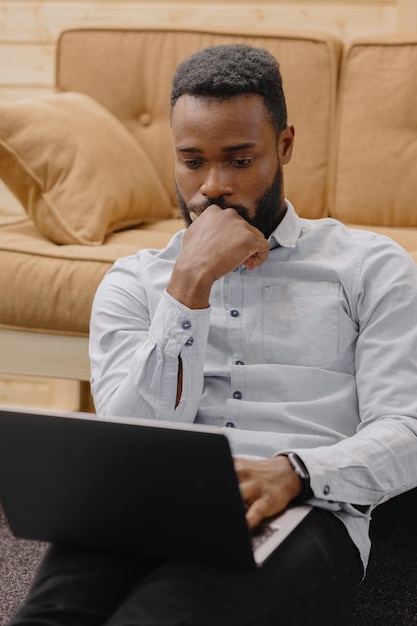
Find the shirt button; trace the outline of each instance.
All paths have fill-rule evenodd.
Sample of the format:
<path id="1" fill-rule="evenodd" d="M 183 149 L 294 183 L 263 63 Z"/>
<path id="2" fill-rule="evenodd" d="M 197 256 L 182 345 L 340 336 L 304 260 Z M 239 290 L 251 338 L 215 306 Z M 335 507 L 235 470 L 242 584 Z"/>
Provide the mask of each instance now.
<path id="1" fill-rule="evenodd" d="M 184 330 L 186 330 L 190 329 L 192 324 L 191 323 L 189 320 L 184 320 L 181 325 Z"/>
<path id="2" fill-rule="evenodd" d="M 233 394 L 233 398 L 238 400 L 242 399 L 242 392 L 238 391 L 235 391 Z"/>
<path id="3" fill-rule="evenodd" d="M 230 312 L 230 314 L 231 316 L 236 318 L 239 317 L 240 314 L 238 310 L 232 309 Z"/>
<path id="4" fill-rule="evenodd" d="M 324 495 L 328 495 L 329 494 L 331 490 L 329 485 L 325 485 L 323 489 L 323 493 Z"/>
<path id="5" fill-rule="evenodd" d="M 194 340 L 193 339 L 191 336 L 185 343 L 186 346 L 190 346 L 193 345 Z"/>
<path id="6" fill-rule="evenodd" d="M 244 361 L 240 360 L 236 360 L 235 362 L 234 360 L 234 365 L 245 365 Z"/>
<path id="7" fill-rule="evenodd" d="M 228 422 L 224 425 L 228 428 L 234 428 L 235 426 L 236 425 L 232 422 L 230 421 Z"/>

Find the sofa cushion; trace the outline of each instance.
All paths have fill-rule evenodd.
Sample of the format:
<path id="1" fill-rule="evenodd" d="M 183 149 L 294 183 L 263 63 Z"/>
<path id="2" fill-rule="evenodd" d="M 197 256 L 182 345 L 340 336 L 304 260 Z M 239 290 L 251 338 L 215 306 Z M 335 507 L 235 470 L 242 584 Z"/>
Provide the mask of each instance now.
<path id="1" fill-rule="evenodd" d="M 201 48 L 222 43 L 241 42 L 265 48 L 275 55 L 281 65 L 290 121 L 296 128 L 295 148 L 291 162 L 285 168 L 285 193 L 303 217 L 323 217 L 327 212 L 326 199 L 328 176 L 328 152 L 334 120 L 337 78 L 341 42 L 329 35 L 300 32 L 249 33 L 244 31 L 206 32 L 181 30 L 147 29 L 84 29 L 66 31 L 59 37 L 57 53 L 57 86 L 62 90 L 76 90 L 94 97 L 120 119 L 147 152 L 170 194 L 171 203 L 175 205 L 175 194 L 173 182 L 174 161 L 169 124 L 169 104 L 172 76 L 178 63 L 190 54 Z"/>
<path id="2" fill-rule="evenodd" d="M 0 327 L 87 336 L 92 302 L 96 290 L 104 275 L 117 258 L 135 253 L 139 248 L 164 248 L 173 234 L 184 226 L 182 219 L 170 219 L 111 234 L 102 246 L 69 245 L 57 245 L 48 240 L 37 230 L 32 221 L 27 218 L 22 222 L 0 226 L 0 253 L 2 270 L 0 274 L 0 291 L 3 295 L 0 310 Z"/>
<path id="3" fill-rule="evenodd" d="M 334 182 L 330 195 L 330 215 L 345 222 L 386 227 L 417 227 L 417 179 L 414 166 L 417 162 L 417 41 L 416 36 L 403 37 L 368 39 L 354 42 L 347 48 L 342 65 L 337 130 L 337 148 L 333 162 Z"/>
<path id="4" fill-rule="evenodd" d="M 119 121 L 99 103 L 87 95 L 76 93 L 65 93 L 30 98 L 0 104 L 0 176 L 20 201 L 42 234 L 57 244 L 76 244 L 101 245 L 108 234 L 143 222 L 172 216 L 172 207 L 168 195 L 144 150 Z"/>
<path id="5" fill-rule="evenodd" d="M 392 239 L 412 255 L 417 251 L 417 228 L 398 227 L 380 226 L 345 223 L 350 228 L 363 230 L 367 230 L 390 237 Z"/>

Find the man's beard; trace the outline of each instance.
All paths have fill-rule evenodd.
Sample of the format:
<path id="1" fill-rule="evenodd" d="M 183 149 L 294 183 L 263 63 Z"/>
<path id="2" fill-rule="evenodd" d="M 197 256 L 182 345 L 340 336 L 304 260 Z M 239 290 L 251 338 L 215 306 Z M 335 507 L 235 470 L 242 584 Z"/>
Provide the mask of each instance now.
<path id="1" fill-rule="evenodd" d="M 183 218 L 187 226 L 191 225 L 192 221 L 190 217 L 190 212 L 194 212 L 198 215 L 202 213 L 208 206 L 214 204 L 223 209 L 230 208 L 235 209 L 238 214 L 249 223 L 260 230 L 267 239 L 283 218 L 287 209 L 282 198 L 282 173 L 280 168 L 278 167 L 277 173 L 271 185 L 256 203 L 256 209 L 255 218 L 250 218 L 248 209 L 245 206 L 230 204 L 225 196 L 221 196 L 217 198 L 211 198 L 207 197 L 204 202 L 198 205 L 194 204 L 186 205 L 177 185 L 176 186 L 177 201 Z"/>

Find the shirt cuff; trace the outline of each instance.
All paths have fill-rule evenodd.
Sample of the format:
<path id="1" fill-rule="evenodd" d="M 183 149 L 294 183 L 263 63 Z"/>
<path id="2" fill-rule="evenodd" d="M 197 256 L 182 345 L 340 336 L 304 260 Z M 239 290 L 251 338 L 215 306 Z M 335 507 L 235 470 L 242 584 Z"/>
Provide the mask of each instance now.
<path id="1" fill-rule="evenodd" d="M 190 309 L 176 300 L 165 291 L 155 312 L 149 331 L 149 337 L 152 342 L 163 350 L 167 356 L 177 357 L 185 347 L 197 347 L 206 345 L 210 316 L 210 307 L 203 309 Z"/>

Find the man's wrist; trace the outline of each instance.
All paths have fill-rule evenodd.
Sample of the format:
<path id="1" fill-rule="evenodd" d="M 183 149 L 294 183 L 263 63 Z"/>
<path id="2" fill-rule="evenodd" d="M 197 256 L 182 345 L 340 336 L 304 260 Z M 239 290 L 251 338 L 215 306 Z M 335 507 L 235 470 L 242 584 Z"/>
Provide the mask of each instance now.
<path id="1" fill-rule="evenodd" d="M 308 471 L 305 465 L 298 455 L 293 452 L 286 453 L 282 453 L 281 456 L 286 456 L 290 463 L 294 472 L 298 477 L 300 481 L 302 486 L 301 491 L 292 501 L 293 504 L 299 504 L 306 501 L 314 495 L 311 488 L 310 481 L 310 476 Z"/>
<path id="2" fill-rule="evenodd" d="M 208 307 L 210 294 L 213 281 L 207 279 L 204 273 L 198 268 L 187 267 L 181 268 L 178 259 L 167 288 L 167 292 L 178 301 L 185 306 L 191 309 L 204 309 Z"/>

